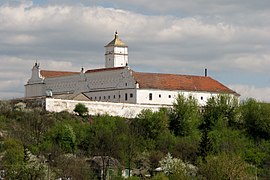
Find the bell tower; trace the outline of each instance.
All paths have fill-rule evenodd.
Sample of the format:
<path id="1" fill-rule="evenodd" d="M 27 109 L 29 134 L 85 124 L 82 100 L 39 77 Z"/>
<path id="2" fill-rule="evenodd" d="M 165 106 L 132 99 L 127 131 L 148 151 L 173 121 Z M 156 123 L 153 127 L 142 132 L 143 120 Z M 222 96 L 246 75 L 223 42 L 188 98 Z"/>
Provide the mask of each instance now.
<path id="1" fill-rule="evenodd" d="M 120 39 L 119 38 L 117 31 L 115 32 L 115 36 L 113 40 L 105 46 L 105 67 L 108 68 L 119 67 L 128 66 L 128 46 Z"/>

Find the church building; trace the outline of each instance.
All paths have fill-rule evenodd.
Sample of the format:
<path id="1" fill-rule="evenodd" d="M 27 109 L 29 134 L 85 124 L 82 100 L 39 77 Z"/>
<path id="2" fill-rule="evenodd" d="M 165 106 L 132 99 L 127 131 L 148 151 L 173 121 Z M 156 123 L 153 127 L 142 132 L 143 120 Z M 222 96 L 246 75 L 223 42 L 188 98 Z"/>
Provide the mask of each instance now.
<path id="1" fill-rule="evenodd" d="M 53 97 L 63 95 L 75 95 L 82 94 L 87 100 L 92 101 L 138 104 L 161 105 L 172 105 L 172 104 L 179 93 L 183 94 L 187 97 L 193 96 L 201 106 L 206 104 L 208 98 L 222 94 L 228 94 L 239 98 L 239 94 L 217 81 L 208 76 L 207 73 L 203 76 L 184 75 L 174 74 L 151 73 L 139 72 L 133 70 L 129 67 L 128 56 L 128 46 L 121 40 L 116 31 L 114 39 L 105 46 L 105 67 L 100 69 L 92 69 L 85 71 L 83 69 L 79 72 L 42 70 L 37 62 L 32 69 L 32 75 L 25 86 L 25 98 L 32 98 L 48 96 Z"/>

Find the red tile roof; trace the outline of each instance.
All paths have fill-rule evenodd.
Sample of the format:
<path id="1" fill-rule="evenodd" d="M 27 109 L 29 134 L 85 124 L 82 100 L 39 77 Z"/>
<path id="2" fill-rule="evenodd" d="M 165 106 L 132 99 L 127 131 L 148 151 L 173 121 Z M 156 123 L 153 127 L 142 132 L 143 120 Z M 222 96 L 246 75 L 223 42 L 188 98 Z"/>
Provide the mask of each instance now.
<path id="1" fill-rule="evenodd" d="M 59 71 L 55 71 L 41 70 L 40 72 L 43 77 L 48 78 L 63 76 L 78 74 L 81 72 L 75 72 Z"/>
<path id="2" fill-rule="evenodd" d="M 173 90 L 198 91 L 204 91 L 216 93 L 232 93 L 238 95 L 236 92 L 230 89 L 219 82 L 215 80 L 210 77 L 200 76 L 184 75 L 170 74 L 148 73 L 136 72 L 132 71 L 132 73 L 135 79 L 139 84 L 139 87 L 145 89 L 152 89 Z"/>

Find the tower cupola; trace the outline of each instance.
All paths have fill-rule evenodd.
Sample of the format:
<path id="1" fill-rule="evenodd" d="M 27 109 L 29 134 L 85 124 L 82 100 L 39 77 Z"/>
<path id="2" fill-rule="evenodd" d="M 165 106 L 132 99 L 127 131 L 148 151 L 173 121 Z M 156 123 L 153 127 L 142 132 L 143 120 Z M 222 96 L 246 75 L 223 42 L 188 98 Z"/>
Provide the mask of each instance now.
<path id="1" fill-rule="evenodd" d="M 107 68 L 120 67 L 127 66 L 128 64 L 128 46 L 120 39 L 118 34 L 116 30 L 114 39 L 105 46 L 105 67 Z"/>

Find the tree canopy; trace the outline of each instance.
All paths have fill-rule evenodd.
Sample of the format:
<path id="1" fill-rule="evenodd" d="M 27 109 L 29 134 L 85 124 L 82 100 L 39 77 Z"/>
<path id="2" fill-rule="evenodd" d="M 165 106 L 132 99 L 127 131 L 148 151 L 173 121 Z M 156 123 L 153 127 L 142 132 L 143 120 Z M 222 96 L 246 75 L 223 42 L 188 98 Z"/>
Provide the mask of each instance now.
<path id="1" fill-rule="evenodd" d="M 80 103 L 76 104 L 76 105 L 74 109 L 74 111 L 76 114 L 77 112 L 79 116 L 83 117 L 87 115 L 89 110 L 88 109 L 84 104 Z"/>
<path id="2" fill-rule="evenodd" d="M 133 119 L 128 119 L 106 115 L 91 116 L 87 114 L 88 109 L 80 110 L 82 106 L 78 104 L 77 114 L 71 114 L 67 112 L 53 113 L 36 108 L 32 109 L 18 108 L 8 101 L 0 102 L 0 170 L 4 170 L 5 178 L 14 179 L 18 178 L 31 179 L 51 179 L 62 178 L 85 179 L 102 178 L 121 179 L 120 170 L 126 170 L 132 179 L 147 177 L 154 179 L 241 179 L 256 178 L 267 179 L 270 175 L 270 104 L 259 102 L 253 99 L 248 99 L 239 103 L 235 98 L 226 95 L 209 98 L 205 106 L 199 107 L 196 101 L 192 98 L 179 94 L 172 107 L 162 108 L 158 111 L 144 110 Z M 107 159 L 115 159 L 120 165 L 114 168 Z M 98 165 L 90 161 L 95 157 L 101 159 Z M 157 174 L 157 170 L 162 171 Z"/>

